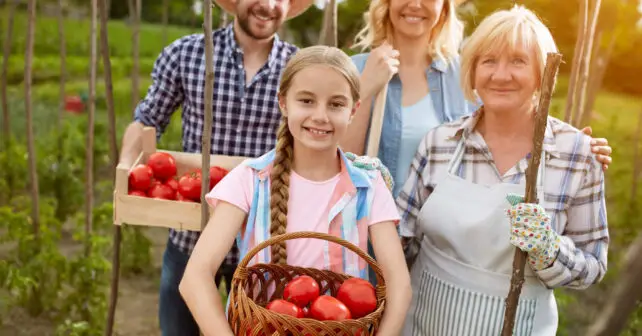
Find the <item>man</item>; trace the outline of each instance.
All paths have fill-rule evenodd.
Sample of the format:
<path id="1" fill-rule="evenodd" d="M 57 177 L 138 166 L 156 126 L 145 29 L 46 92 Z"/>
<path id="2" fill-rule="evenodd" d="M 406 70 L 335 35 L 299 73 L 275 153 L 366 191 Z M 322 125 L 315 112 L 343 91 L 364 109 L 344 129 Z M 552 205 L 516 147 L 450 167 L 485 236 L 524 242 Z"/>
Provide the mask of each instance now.
<path id="1" fill-rule="evenodd" d="M 234 22 L 227 27 L 213 32 L 214 55 L 214 73 L 212 154 L 253 157 L 257 157 L 275 147 L 276 132 L 281 116 L 278 108 L 277 93 L 281 72 L 290 56 L 298 50 L 295 46 L 280 40 L 276 33 L 284 21 L 303 13 L 311 4 L 313 0 L 217 0 L 218 6 L 235 16 Z M 200 153 L 204 113 L 205 53 L 204 34 L 194 34 L 178 39 L 163 50 L 156 61 L 152 73 L 153 83 L 135 111 L 135 120 L 127 127 L 123 139 L 121 162 L 131 164 L 141 149 L 141 135 L 144 126 L 154 126 L 160 136 L 170 121 L 170 117 L 178 107 L 182 105 L 182 145 L 185 152 Z M 199 236 L 198 232 L 170 230 L 161 274 L 159 318 L 162 336 L 180 336 L 199 335 L 198 327 L 177 289 L 190 254 Z M 223 273 L 229 285 L 238 260 L 238 250 L 234 245 L 223 265 Z"/>

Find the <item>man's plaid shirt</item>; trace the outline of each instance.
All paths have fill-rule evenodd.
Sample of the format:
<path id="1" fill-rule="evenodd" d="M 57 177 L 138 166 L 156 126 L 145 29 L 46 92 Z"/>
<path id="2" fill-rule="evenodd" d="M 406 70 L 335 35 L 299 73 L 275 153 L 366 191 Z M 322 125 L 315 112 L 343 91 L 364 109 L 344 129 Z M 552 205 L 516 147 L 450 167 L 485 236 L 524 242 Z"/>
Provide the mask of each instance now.
<path id="1" fill-rule="evenodd" d="M 213 32 L 214 62 L 213 120 L 211 154 L 223 155 L 257 157 L 274 148 L 276 141 L 276 132 L 281 116 L 278 106 L 277 94 L 281 73 L 290 57 L 298 50 L 295 46 L 275 37 L 267 63 L 259 70 L 250 83 L 246 83 L 243 61 L 243 52 L 235 40 L 232 24 L 226 27 Z M 170 117 L 180 106 L 182 110 L 182 145 L 185 152 L 200 153 L 204 116 L 205 52 L 204 34 L 195 34 L 180 38 L 165 48 L 161 53 L 155 63 L 152 72 L 153 83 L 149 88 L 145 97 L 139 104 L 135 113 L 135 119 L 145 125 L 155 127 L 159 138 L 170 121 Z M 170 228 L 170 240 L 184 253 L 191 254 L 200 233 L 189 231 L 177 231 Z M 238 249 L 236 243 L 226 258 L 225 263 L 233 265 L 238 263 Z"/>

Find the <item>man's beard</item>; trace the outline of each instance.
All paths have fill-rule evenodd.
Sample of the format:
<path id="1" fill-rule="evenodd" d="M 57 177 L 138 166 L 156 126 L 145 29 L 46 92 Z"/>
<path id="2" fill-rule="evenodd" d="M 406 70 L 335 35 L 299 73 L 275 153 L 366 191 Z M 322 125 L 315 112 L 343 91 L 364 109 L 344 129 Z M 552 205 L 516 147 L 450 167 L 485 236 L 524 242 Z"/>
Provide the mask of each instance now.
<path id="1" fill-rule="evenodd" d="M 254 15 L 254 11 L 250 10 L 246 10 L 244 15 L 237 15 L 239 26 L 243 31 L 246 34 L 252 38 L 258 40 L 260 40 L 268 38 L 278 31 L 280 24 L 280 17 L 277 17 L 271 20 L 273 25 L 272 29 L 268 31 L 258 33 L 253 31 L 250 22 L 250 16 Z M 261 10 L 256 11 L 256 15 L 263 16 L 272 17 L 268 14 Z"/>

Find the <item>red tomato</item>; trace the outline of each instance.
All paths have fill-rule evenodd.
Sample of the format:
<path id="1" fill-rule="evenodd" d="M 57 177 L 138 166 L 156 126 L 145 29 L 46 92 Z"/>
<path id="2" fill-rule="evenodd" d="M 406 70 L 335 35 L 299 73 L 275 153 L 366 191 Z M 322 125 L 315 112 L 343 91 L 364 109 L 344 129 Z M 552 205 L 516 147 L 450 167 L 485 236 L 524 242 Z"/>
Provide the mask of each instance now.
<path id="1" fill-rule="evenodd" d="M 182 194 L 186 198 L 190 199 L 194 201 L 200 201 L 201 191 L 201 177 L 200 172 L 194 171 L 187 173 L 180 178 L 178 182 L 178 192 Z"/>
<path id="2" fill-rule="evenodd" d="M 299 307 L 292 303 L 281 299 L 277 299 L 270 302 L 266 307 L 266 309 L 279 313 L 288 315 L 299 318 L 303 318 L 304 316 L 303 310 Z"/>
<path id="3" fill-rule="evenodd" d="M 352 318 L 351 313 L 347 306 L 340 301 L 336 298 L 328 295 L 322 295 L 312 302 L 310 309 L 310 317 L 321 321 L 328 320 L 343 320 Z"/>
<path id="4" fill-rule="evenodd" d="M 286 284 L 283 294 L 283 299 L 293 303 L 300 307 L 304 307 L 317 298 L 320 294 L 320 287 L 316 280 L 309 276 L 303 275 L 295 278 Z"/>
<path id="5" fill-rule="evenodd" d="M 227 170 L 221 167 L 217 166 L 214 166 L 210 168 L 209 175 L 210 173 L 209 189 L 211 190 L 228 172 Z"/>
<path id="6" fill-rule="evenodd" d="M 177 170 L 175 159 L 169 154 L 164 152 L 156 152 L 151 154 L 147 161 L 147 165 L 151 168 L 154 174 L 154 177 L 163 181 L 164 181 L 172 177 L 176 174 Z"/>
<path id="7" fill-rule="evenodd" d="M 152 169 L 148 166 L 144 164 L 139 164 L 132 169 L 129 175 L 129 190 L 135 190 L 146 191 L 151 187 L 151 183 L 153 178 L 153 173 Z"/>
<path id="8" fill-rule="evenodd" d="M 143 197 L 147 197 L 147 195 L 144 191 L 136 190 L 130 190 L 128 193 L 128 195 L 135 196 Z"/>
<path id="9" fill-rule="evenodd" d="M 174 190 L 170 187 L 164 184 L 160 183 L 155 183 L 148 191 L 147 193 L 150 198 L 156 198 L 170 200 L 175 200 L 176 198 L 176 191 Z"/>
<path id="10" fill-rule="evenodd" d="M 74 113 L 78 114 L 83 112 L 84 108 L 84 104 L 82 101 L 81 97 L 77 96 L 68 96 L 66 97 L 65 98 L 65 110 Z"/>
<path id="11" fill-rule="evenodd" d="M 302 309 L 304 313 L 304 316 L 307 318 L 309 318 L 310 314 L 309 316 L 309 308 L 307 307 L 303 307 Z"/>
<path id="12" fill-rule="evenodd" d="M 377 300 L 375 290 L 372 284 L 365 280 L 360 278 L 351 278 L 346 280 L 345 280 L 339 288 L 337 292 L 336 298 L 345 304 L 351 312 L 354 318 L 359 318 L 368 315 L 376 309 L 377 305 Z"/>
<path id="13" fill-rule="evenodd" d="M 178 179 L 175 177 L 173 177 L 165 181 L 165 184 L 170 187 L 174 190 L 177 191 L 178 189 Z"/>

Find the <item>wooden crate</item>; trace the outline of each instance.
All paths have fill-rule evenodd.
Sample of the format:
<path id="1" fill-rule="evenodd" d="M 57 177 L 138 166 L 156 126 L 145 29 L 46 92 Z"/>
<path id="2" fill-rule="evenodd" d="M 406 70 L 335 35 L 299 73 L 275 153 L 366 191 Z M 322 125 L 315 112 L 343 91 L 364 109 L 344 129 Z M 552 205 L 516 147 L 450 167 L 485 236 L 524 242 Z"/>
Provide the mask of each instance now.
<path id="1" fill-rule="evenodd" d="M 198 153 L 190 153 L 162 150 L 156 149 L 156 133 L 154 127 L 144 127 L 142 139 L 142 151 L 131 167 L 121 163 L 116 167 L 116 180 L 113 198 L 113 219 L 115 225 L 127 224 L 132 225 L 173 228 L 179 230 L 201 231 L 201 206 L 208 206 L 207 204 L 148 198 L 128 195 L 128 180 L 130 169 L 140 163 L 145 163 L 151 154 L 157 151 L 169 153 L 176 159 L 177 167 L 177 177 L 188 171 L 202 166 L 202 155 Z M 215 155 L 210 155 L 210 166 L 219 166 L 231 170 L 247 158 Z"/>

